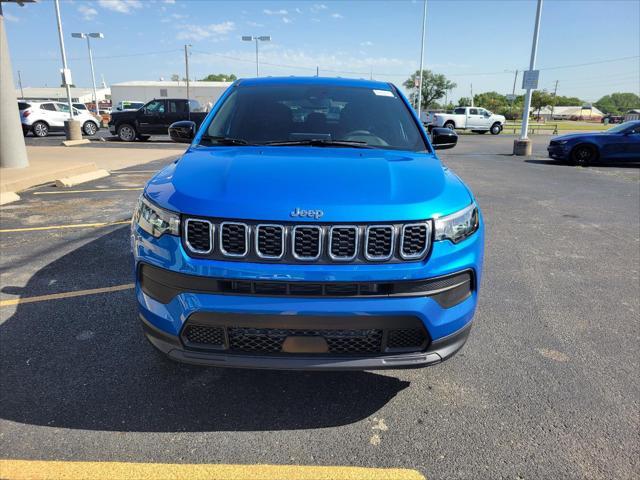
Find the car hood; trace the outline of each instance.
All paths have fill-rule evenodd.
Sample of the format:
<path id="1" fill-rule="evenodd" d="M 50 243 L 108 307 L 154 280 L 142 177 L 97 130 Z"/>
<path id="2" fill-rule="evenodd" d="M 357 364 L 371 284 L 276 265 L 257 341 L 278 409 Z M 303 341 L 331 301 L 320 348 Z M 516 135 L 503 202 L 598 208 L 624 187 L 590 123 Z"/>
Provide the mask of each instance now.
<path id="1" fill-rule="evenodd" d="M 576 133 L 567 134 L 551 138 L 555 141 L 566 141 L 570 140 L 579 139 L 588 136 L 588 137 L 608 135 L 604 132 L 582 132 Z"/>
<path id="2" fill-rule="evenodd" d="M 290 214 L 294 209 L 323 211 L 320 221 L 347 222 L 418 220 L 454 212 L 470 204 L 471 198 L 469 191 L 455 174 L 443 167 L 438 158 L 432 154 L 381 150 L 305 147 L 245 147 L 205 148 L 199 147 L 188 150 L 181 159 L 162 170 L 147 184 L 145 191 L 147 197 L 162 207 L 190 215 L 236 219 L 286 221 L 293 220 Z M 295 221 L 317 221 L 306 217 L 296 217 Z"/>

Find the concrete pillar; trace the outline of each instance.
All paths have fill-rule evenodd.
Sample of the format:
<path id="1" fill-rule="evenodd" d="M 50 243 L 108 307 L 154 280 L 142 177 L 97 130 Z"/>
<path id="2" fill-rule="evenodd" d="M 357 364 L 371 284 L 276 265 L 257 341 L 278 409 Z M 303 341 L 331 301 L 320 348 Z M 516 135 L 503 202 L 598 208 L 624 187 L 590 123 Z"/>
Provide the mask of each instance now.
<path id="1" fill-rule="evenodd" d="M 13 168 L 23 168 L 29 166 L 26 150 L 13 79 L 13 72 L 6 35 L 4 21 L 0 3 L 0 167 Z"/>
<path id="2" fill-rule="evenodd" d="M 82 140 L 82 136 L 81 123 L 76 120 L 68 120 L 64 122 L 64 126 L 67 140 Z"/>
<path id="3" fill-rule="evenodd" d="M 531 140 L 527 138 L 523 140 L 521 139 L 515 139 L 514 141 L 513 154 L 519 156 L 528 156 L 532 155 L 532 144 Z"/>

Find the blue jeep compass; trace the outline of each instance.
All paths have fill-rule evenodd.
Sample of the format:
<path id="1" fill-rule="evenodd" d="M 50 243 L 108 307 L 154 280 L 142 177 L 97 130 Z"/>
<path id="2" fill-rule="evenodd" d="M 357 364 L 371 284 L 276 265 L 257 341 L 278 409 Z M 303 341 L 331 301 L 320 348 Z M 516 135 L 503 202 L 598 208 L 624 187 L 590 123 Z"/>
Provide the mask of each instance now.
<path id="1" fill-rule="evenodd" d="M 174 140 L 191 144 L 181 158 L 156 174 L 147 184 L 133 215 L 131 240 L 135 261 L 136 293 L 145 334 L 154 347 L 175 360 L 202 365 L 287 369 L 371 369 L 427 366 L 447 359 L 463 346 L 469 333 L 477 302 L 483 258 L 483 220 L 472 193 L 454 173 L 442 165 L 433 149 L 454 147 L 457 137 L 448 129 L 433 129 L 431 143 L 405 96 L 392 84 L 359 80 L 316 78 L 264 78 L 237 81 L 225 92 L 197 131 L 194 122 L 175 122 L 168 131 Z"/>

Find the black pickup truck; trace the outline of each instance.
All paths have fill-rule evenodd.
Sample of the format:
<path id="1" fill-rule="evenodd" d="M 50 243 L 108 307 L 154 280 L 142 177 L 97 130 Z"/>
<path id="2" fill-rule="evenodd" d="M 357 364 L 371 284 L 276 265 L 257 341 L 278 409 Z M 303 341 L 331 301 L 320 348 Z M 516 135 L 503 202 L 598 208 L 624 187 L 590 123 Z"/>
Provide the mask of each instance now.
<path id="1" fill-rule="evenodd" d="M 151 100 L 138 110 L 132 111 L 112 112 L 109 127 L 110 132 L 122 141 L 147 140 L 150 135 L 167 135 L 169 126 L 173 123 L 182 120 L 191 120 L 199 127 L 207 114 L 197 101 L 193 100 L 168 98 Z"/>

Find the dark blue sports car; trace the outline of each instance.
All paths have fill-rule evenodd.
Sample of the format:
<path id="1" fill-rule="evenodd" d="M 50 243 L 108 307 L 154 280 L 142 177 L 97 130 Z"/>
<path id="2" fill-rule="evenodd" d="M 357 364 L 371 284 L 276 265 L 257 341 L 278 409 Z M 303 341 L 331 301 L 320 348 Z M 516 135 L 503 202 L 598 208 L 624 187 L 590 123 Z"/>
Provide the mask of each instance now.
<path id="1" fill-rule="evenodd" d="M 551 140 L 548 149 L 549 156 L 554 159 L 570 161 L 576 164 L 583 165 L 599 161 L 631 161 L 640 162 L 640 121 L 630 121 L 615 126 L 603 132 L 578 133 L 559 136 Z"/>

